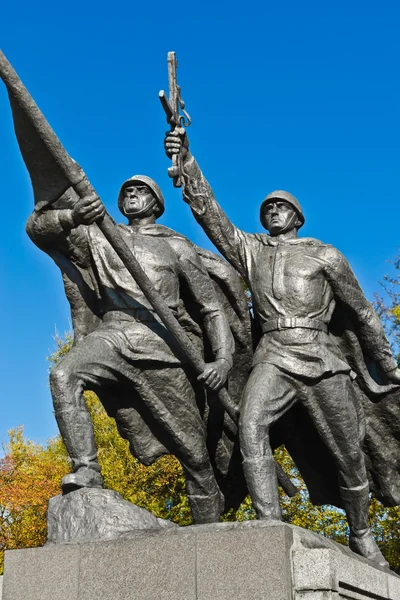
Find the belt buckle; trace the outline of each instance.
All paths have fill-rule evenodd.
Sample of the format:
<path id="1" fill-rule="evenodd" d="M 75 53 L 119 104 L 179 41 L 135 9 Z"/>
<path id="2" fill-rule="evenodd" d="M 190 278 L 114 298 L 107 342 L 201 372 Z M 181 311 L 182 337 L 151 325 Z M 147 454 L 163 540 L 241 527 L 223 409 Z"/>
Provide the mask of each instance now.
<path id="1" fill-rule="evenodd" d="M 278 331 L 279 330 L 290 329 L 296 327 L 297 319 L 296 317 L 278 317 L 277 324 Z"/>
<path id="2" fill-rule="evenodd" d="M 278 331 L 293 327 L 292 323 L 293 319 L 292 317 L 282 317 L 280 315 L 277 319 L 277 327 Z"/>

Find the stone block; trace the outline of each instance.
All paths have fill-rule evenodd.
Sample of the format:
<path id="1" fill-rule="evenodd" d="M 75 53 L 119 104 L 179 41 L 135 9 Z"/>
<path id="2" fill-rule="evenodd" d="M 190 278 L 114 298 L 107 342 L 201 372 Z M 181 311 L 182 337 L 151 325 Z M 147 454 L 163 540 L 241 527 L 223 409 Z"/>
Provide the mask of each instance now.
<path id="1" fill-rule="evenodd" d="M 318 582 L 318 589 L 323 590 L 338 591 L 338 589 L 334 574 L 332 571 L 332 562 L 331 551 L 327 549 L 302 549 L 293 551 L 293 586 L 298 591 L 315 590 Z"/>
<path id="2" fill-rule="evenodd" d="M 400 577 L 388 577 L 388 596 L 390 600 L 399 600 L 400 598 Z"/>
<path id="3" fill-rule="evenodd" d="M 289 527 L 282 526 L 266 528 L 254 528 L 250 529 L 243 526 L 239 528 L 229 528 L 202 532 L 198 529 L 197 536 L 197 599 L 202 600 L 223 600 L 227 598 L 242 600 L 272 598 L 276 600 L 291 600 L 291 583 L 290 562 L 287 557 L 290 550 L 292 537 Z"/>
<path id="4" fill-rule="evenodd" d="M 78 589 L 79 581 L 78 576 L 80 564 L 80 549 L 78 545 L 68 546 L 47 547 L 34 549 L 7 551 L 5 558 L 5 575 L 3 581 L 3 600 L 78 600 Z"/>
<path id="5" fill-rule="evenodd" d="M 79 600 L 154 600 L 158 599 L 167 600 L 196 600 L 196 574 L 195 535 L 182 535 L 172 538 L 149 534 L 133 539 L 86 545 L 82 549 L 80 566 L 81 570 Z"/>

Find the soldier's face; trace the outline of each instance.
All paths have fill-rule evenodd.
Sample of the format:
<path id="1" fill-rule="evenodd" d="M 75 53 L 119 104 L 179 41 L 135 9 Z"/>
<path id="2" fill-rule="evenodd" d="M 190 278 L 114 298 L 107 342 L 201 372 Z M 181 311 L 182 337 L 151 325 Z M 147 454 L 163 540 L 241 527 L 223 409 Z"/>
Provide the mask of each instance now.
<path id="1" fill-rule="evenodd" d="M 266 204 L 264 208 L 264 218 L 265 226 L 272 236 L 289 231 L 300 224 L 300 222 L 296 211 L 290 204 L 283 200 L 276 200 L 276 201 Z"/>
<path id="2" fill-rule="evenodd" d="M 124 189 L 123 207 L 124 213 L 128 216 L 133 216 L 137 213 L 144 211 L 152 203 L 154 198 L 152 193 L 148 186 L 144 185 L 131 185 Z"/>

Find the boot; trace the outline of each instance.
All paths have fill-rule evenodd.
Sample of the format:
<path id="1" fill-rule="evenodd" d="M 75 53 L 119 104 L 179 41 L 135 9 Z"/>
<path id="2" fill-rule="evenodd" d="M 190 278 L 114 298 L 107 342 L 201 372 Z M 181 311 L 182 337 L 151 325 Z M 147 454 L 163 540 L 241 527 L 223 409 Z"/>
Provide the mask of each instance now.
<path id="1" fill-rule="evenodd" d="M 100 472 L 90 467 L 80 467 L 77 471 L 66 475 L 62 480 L 62 490 L 64 494 L 78 489 L 87 487 L 94 488 L 102 488 L 104 483 Z"/>
<path id="2" fill-rule="evenodd" d="M 70 407 L 62 410 L 58 409 L 55 414 L 62 438 L 72 461 L 73 472 L 65 476 L 62 481 L 62 490 L 65 493 L 84 487 L 103 487 L 103 479 L 100 473 L 100 466 L 98 462 L 92 421 L 89 412 L 86 407 Z"/>
<path id="3" fill-rule="evenodd" d="M 207 495 L 188 495 L 189 504 L 191 509 L 194 524 L 199 524 L 219 522 L 220 517 L 223 511 L 224 502 L 224 498 L 221 492 L 219 491 L 213 494 Z"/>
<path id="4" fill-rule="evenodd" d="M 273 458 L 272 457 L 257 457 L 243 460 L 243 469 L 251 498 L 258 519 L 282 520 L 282 517 L 279 500 L 278 484 L 275 466 Z"/>
<path id="5" fill-rule="evenodd" d="M 340 492 L 350 529 L 349 542 L 349 548 L 354 552 L 376 563 L 380 566 L 389 569 L 389 565 L 379 549 L 374 539 L 368 524 L 369 494 L 369 486 L 367 482 L 362 488 L 348 488 L 340 487 Z"/>

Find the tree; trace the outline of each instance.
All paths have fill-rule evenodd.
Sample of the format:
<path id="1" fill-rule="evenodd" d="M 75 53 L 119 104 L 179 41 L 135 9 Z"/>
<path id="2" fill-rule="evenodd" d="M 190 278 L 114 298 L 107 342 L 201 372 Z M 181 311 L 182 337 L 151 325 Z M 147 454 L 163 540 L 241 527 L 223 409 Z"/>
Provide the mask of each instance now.
<path id="1" fill-rule="evenodd" d="M 393 352 L 399 362 L 400 354 L 400 253 L 394 260 L 388 261 L 391 265 L 391 274 L 386 274 L 380 284 L 383 291 L 383 295 L 376 293 L 374 296 L 374 306 L 380 317 L 387 335 L 391 342 Z"/>
<path id="2" fill-rule="evenodd" d="M 59 493 L 61 479 L 69 470 L 69 463 L 65 449 L 59 437 L 49 441 L 46 446 L 37 445 L 23 437 L 22 427 L 9 431 L 9 441 L 5 449 L 5 456 L 0 461 L 0 567 L 2 573 L 3 567 L 4 549 L 11 549 L 33 547 L 43 545 L 46 540 L 46 511 L 49 498 Z"/>

